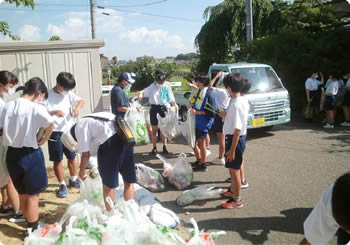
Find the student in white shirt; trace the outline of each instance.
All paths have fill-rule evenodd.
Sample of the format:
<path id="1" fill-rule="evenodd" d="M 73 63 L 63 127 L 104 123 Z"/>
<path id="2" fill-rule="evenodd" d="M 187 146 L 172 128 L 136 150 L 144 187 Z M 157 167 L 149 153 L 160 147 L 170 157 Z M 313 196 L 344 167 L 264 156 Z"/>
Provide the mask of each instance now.
<path id="1" fill-rule="evenodd" d="M 47 97 L 47 88 L 40 78 L 35 77 L 26 82 L 24 87 L 22 96 L 5 104 L 0 117 L 0 126 L 3 130 L 3 144 L 8 147 L 6 158 L 8 170 L 15 187 L 19 194 L 21 208 L 28 224 L 28 228 L 37 229 L 39 216 L 39 193 L 45 190 L 48 185 L 44 156 L 40 146 L 48 140 L 52 132 L 54 125 L 51 117 L 48 113 L 45 107 L 39 104 L 43 99 Z M 41 138 L 37 139 L 37 134 L 40 128 L 45 129 Z"/>
<path id="2" fill-rule="evenodd" d="M 318 76 L 318 72 L 313 72 L 311 76 L 305 82 L 305 86 L 307 102 L 308 104 L 307 109 L 305 112 L 305 119 L 310 122 L 312 122 L 313 109 L 319 105 L 319 99 L 318 88 L 321 84 L 322 86 L 324 82 L 323 74 L 321 73 L 320 72 L 321 80 L 322 81 L 317 80 Z"/>
<path id="3" fill-rule="evenodd" d="M 118 173 L 120 173 L 124 181 L 124 198 L 126 201 L 134 198 L 134 190 L 133 183 L 136 183 L 136 177 L 134 155 L 134 151 L 133 147 L 128 147 L 123 144 L 115 128 L 115 115 L 107 112 L 92 113 L 80 119 L 77 124 L 75 124 L 71 130 L 72 136 L 77 141 L 78 152 L 82 154 L 81 159 L 79 175 L 80 179 L 85 179 L 85 169 L 89 161 L 90 155 L 97 153 L 98 169 L 102 180 L 104 201 L 108 195 L 113 201 L 115 200 L 114 189 L 118 187 L 119 183 L 118 177 Z M 105 200 L 105 205 L 107 210 L 110 212 L 111 208 Z"/>
<path id="4" fill-rule="evenodd" d="M 338 231 L 338 244 L 348 244 L 350 240 L 350 172 L 348 172 L 338 178 L 335 183 L 328 187 L 323 193 L 321 198 L 305 221 L 304 224 L 304 232 L 305 238 L 299 243 L 303 245 L 314 244 L 328 244 L 328 243 Z"/>
<path id="5" fill-rule="evenodd" d="M 6 158 L 7 147 L 4 147 L 1 142 L 0 147 L 0 185 L 1 189 L 2 203 L 0 209 L 0 217 L 13 216 L 8 221 L 15 222 L 23 222 L 25 221 L 22 213 L 19 209 L 19 196 L 9 175 L 7 167 Z M 8 95 L 12 95 L 14 92 L 14 86 L 18 83 L 18 79 L 13 73 L 6 71 L 0 71 L 0 116 L 4 105 L 5 105 L 5 100 Z"/>
<path id="6" fill-rule="evenodd" d="M 325 128 L 334 128 L 334 122 L 335 114 L 334 112 L 336 100 L 336 96 L 338 92 L 338 81 L 336 76 L 333 72 L 329 77 L 330 81 L 331 81 L 328 85 L 324 94 L 325 98 L 324 109 L 325 107 L 326 113 L 326 117 L 327 121 L 326 125 L 322 126 Z"/>
<path id="7" fill-rule="evenodd" d="M 344 122 L 343 122 L 339 125 L 346 127 L 350 127 L 350 72 L 346 72 L 343 77 L 345 85 L 343 88 L 344 92 L 344 98 L 342 106 L 344 115 Z"/>
<path id="8" fill-rule="evenodd" d="M 245 150 L 247 129 L 247 124 L 249 105 L 247 100 L 241 97 L 240 93 L 244 84 L 245 79 L 240 73 L 231 73 L 224 78 L 224 83 L 227 88 L 227 90 L 231 97 L 231 102 L 226 114 L 222 113 L 225 118 L 223 132 L 225 136 L 226 143 L 225 144 L 225 167 L 228 168 L 231 178 L 231 188 L 223 191 L 224 195 L 231 198 L 227 201 L 221 203 L 221 207 L 230 209 L 233 208 L 242 208 L 243 206 L 240 195 L 242 180 L 241 182 L 240 170 L 243 160 L 243 154 Z"/>
<path id="9" fill-rule="evenodd" d="M 150 120 L 152 128 L 152 138 L 153 148 L 151 152 L 153 155 L 158 153 L 156 144 L 157 140 L 156 136 L 158 131 L 158 121 L 157 117 L 158 113 L 163 119 L 165 116 L 165 112 L 167 111 L 167 107 L 171 106 L 175 106 L 175 98 L 173 94 L 172 90 L 169 84 L 165 79 L 166 78 L 166 74 L 163 70 L 159 69 L 155 71 L 155 82 L 140 92 L 138 99 L 140 100 L 144 97 L 149 97 L 149 104 L 151 105 L 150 116 Z M 163 154 L 167 154 L 169 153 L 166 147 L 166 143 L 167 139 L 162 135 L 163 150 Z"/>
<path id="10" fill-rule="evenodd" d="M 75 153 L 69 151 L 62 143 L 61 136 L 66 127 L 72 126 L 74 122 L 74 118 L 79 117 L 80 111 L 85 102 L 72 91 L 76 86 L 76 82 L 74 76 L 67 72 L 60 72 L 56 78 L 56 86 L 48 91 L 48 99 L 44 102 L 50 115 L 53 116 L 55 127 L 54 131 L 51 136 L 48 143 L 49 156 L 49 160 L 54 163 L 54 171 L 60 186 L 56 193 L 57 197 L 63 198 L 67 196 L 68 193 L 66 184 L 64 179 L 63 154 L 67 157 L 67 163 L 70 174 L 69 184 L 68 187 L 73 188 L 80 188 L 80 181 L 77 179 L 78 169 Z"/>

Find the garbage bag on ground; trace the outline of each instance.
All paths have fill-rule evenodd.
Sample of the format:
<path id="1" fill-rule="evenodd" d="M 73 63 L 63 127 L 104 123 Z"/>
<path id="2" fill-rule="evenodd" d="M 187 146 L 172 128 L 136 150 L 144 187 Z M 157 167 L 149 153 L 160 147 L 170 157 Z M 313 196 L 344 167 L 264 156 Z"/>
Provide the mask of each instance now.
<path id="1" fill-rule="evenodd" d="M 183 206 L 187 205 L 191 203 L 195 200 L 200 200 L 219 197 L 222 192 L 221 188 L 213 190 L 214 187 L 215 189 L 215 185 L 207 184 L 206 185 L 202 185 L 195 188 L 191 190 L 187 190 L 185 191 L 177 197 L 176 201 L 178 205 Z"/>
<path id="2" fill-rule="evenodd" d="M 61 218 L 60 222 L 54 224 L 46 225 L 43 227 L 38 226 L 40 227 L 39 228 L 32 232 L 30 228 L 28 231 L 29 235 L 25 238 L 24 243 L 24 245 L 55 245 L 59 238 L 62 231 L 62 227 L 64 223 L 68 217 L 69 216 L 65 215 Z"/>
<path id="3" fill-rule="evenodd" d="M 133 134 L 135 138 L 137 146 L 138 145 L 142 145 L 147 144 L 150 142 L 148 132 L 146 126 L 145 111 L 137 100 L 135 100 L 131 102 L 129 109 L 126 113 L 125 115 L 125 119 Z"/>
<path id="4" fill-rule="evenodd" d="M 200 232 L 198 226 L 194 218 L 191 218 L 190 221 L 193 224 L 194 228 L 192 232 L 191 233 L 191 237 L 187 244 L 190 245 L 213 245 L 215 244 L 214 241 L 217 237 L 217 236 L 226 234 L 226 232 L 224 231 L 215 232 L 209 233 L 205 233 L 203 230 L 201 231 Z"/>
<path id="5" fill-rule="evenodd" d="M 157 115 L 158 123 L 158 127 L 160 130 L 163 136 L 170 140 L 174 138 L 180 134 L 181 132 L 180 133 L 177 126 L 178 118 L 178 105 L 172 106 L 169 105 L 167 108 L 167 112 L 165 112 L 165 117 L 162 118 L 158 113 Z"/>
<path id="6" fill-rule="evenodd" d="M 136 169 L 137 182 L 141 185 L 153 192 L 156 192 L 164 190 L 165 186 L 164 185 L 164 181 L 160 173 L 154 169 L 140 163 L 136 164 L 135 163 Z"/>
<path id="7" fill-rule="evenodd" d="M 154 224 L 158 224 L 163 226 L 173 228 L 177 227 L 180 223 L 180 221 L 176 214 L 172 211 L 163 207 L 158 203 L 154 205 L 153 204 L 150 210 L 149 216 L 151 220 Z"/>
<path id="8" fill-rule="evenodd" d="M 169 182 L 173 184 L 178 190 L 182 190 L 190 186 L 193 180 L 193 171 L 191 166 L 188 162 L 184 153 L 181 153 L 176 160 L 174 164 L 171 163 L 160 155 L 158 153 L 157 156 L 163 163 L 164 170 L 162 174 L 164 178 L 165 177 L 168 178 Z"/>
<path id="9" fill-rule="evenodd" d="M 188 110 L 187 115 L 187 120 L 184 122 L 177 122 L 177 124 L 175 125 L 178 131 L 184 136 L 187 141 L 188 145 L 192 148 L 196 147 L 195 146 L 196 139 L 195 132 L 195 115 L 191 113 Z"/>

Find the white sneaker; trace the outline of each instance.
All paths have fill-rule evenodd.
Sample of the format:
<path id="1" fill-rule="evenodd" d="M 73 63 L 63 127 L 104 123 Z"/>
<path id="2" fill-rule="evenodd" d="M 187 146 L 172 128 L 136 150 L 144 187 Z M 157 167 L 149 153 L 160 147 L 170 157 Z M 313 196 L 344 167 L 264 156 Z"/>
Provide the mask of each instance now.
<path id="1" fill-rule="evenodd" d="M 212 162 L 213 164 L 218 165 L 225 165 L 225 161 L 224 158 L 217 158 L 219 157 L 215 158 Z"/>
<path id="2" fill-rule="evenodd" d="M 189 153 L 189 154 L 194 156 L 195 154 L 193 151 Z"/>
<path id="3" fill-rule="evenodd" d="M 344 123 L 340 123 L 340 125 L 346 127 L 350 127 L 350 122 L 342 122 Z"/>
<path id="4" fill-rule="evenodd" d="M 211 151 L 207 149 L 206 153 L 206 157 L 209 157 L 207 156 L 211 155 Z"/>
<path id="5" fill-rule="evenodd" d="M 334 128 L 334 125 L 333 125 L 326 123 L 327 124 L 323 126 L 323 128 L 332 129 Z"/>

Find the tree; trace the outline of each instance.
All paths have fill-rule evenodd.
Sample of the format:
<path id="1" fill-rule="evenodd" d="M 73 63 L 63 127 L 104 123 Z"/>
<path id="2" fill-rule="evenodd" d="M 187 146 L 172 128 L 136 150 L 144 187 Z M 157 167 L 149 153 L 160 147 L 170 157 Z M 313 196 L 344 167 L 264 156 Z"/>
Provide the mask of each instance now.
<path id="1" fill-rule="evenodd" d="M 48 41 L 55 41 L 62 40 L 58 35 L 54 35 L 50 37 Z"/>
<path id="2" fill-rule="evenodd" d="M 15 40 L 19 40 L 19 37 L 11 33 L 8 23 L 5 21 L 0 21 L 0 33 L 1 33 L 6 36 L 6 35 L 10 37 L 11 39 Z M 21 5 L 27 6 L 28 7 L 32 7 L 30 8 L 34 9 L 34 0 L 5 0 L 5 2 L 10 3 L 10 4 L 15 3 L 17 7 Z"/>

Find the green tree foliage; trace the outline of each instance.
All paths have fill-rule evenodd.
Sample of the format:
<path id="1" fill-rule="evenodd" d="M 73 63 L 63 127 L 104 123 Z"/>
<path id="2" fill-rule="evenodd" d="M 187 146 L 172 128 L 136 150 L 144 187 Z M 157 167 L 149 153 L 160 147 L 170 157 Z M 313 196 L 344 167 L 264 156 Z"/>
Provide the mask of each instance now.
<path id="1" fill-rule="evenodd" d="M 189 53 L 185 54 L 180 54 L 175 57 L 175 60 L 183 60 L 190 61 L 194 59 L 198 58 L 198 54 L 194 53 Z"/>
<path id="2" fill-rule="evenodd" d="M 19 37 L 15 35 L 11 32 L 8 24 L 6 21 L 0 20 L 0 33 L 1 33 L 6 36 L 8 36 L 12 39 L 15 40 L 19 40 Z M 16 4 L 17 7 L 21 5 L 22 5 L 33 8 L 34 10 L 34 0 L 7 0 L 3 1 L 12 4 Z"/>
<path id="3" fill-rule="evenodd" d="M 55 41 L 62 40 L 58 35 L 54 35 L 50 37 L 48 41 Z"/>

